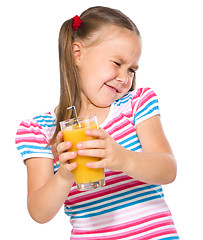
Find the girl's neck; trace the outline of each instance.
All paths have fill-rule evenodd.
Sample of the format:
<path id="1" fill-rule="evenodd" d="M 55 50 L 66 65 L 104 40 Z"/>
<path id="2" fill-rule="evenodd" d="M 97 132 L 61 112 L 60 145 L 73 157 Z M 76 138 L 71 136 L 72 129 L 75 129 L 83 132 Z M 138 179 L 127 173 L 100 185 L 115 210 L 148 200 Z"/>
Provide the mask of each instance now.
<path id="1" fill-rule="evenodd" d="M 95 115 L 97 116 L 98 124 L 100 125 L 104 122 L 108 115 L 109 114 L 110 106 L 109 107 L 103 108 L 96 107 L 94 108 L 89 109 L 81 108 L 81 110 L 79 114 L 79 117 L 91 115 Z"/>

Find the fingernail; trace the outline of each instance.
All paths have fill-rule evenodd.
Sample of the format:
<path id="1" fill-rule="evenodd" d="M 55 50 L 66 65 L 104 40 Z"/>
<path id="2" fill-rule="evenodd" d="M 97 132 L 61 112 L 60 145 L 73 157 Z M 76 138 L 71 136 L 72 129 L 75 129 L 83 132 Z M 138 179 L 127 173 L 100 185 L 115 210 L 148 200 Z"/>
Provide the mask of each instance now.
<path id="1" fill-rule="evenodd" d="M 85 152 L 82 150 L 78 150 L 78 154 L 81 155 Z"/>
<path id="2" fill-rule="evenodd" d="M 75 162 L 71 163 L 72 170 L 73 169 L 78 165 L 76 164 L 78 163 Z"/>
<path id="3" fill-rule="evenodd" d="M 91 132 L 88 128 L 86 131 L 85 129 L 85 134 L 87 134 L 87 135 L 91 133 Z"/>
<path id="4" fill-rule="evenodd" d="M 82 144 L 80 143 L 79 142 L 76 146 L 78 149 L 82 147 Z"/>
<path id="5" fill-rule="evenodd" d="M 71 156 L 74 157 L 78 154 L 75 152 L 71 152 Z"/>
<path id="6" fill-rule="evenodd" d="M 67 147 L 69 147 L 71 143 L 70 141 L 67 141 L 66 144 Z"/>
<path id="7" fill-rule="evenodd" d="M 85 165 L 90 168 L 92 167 L 92 163 L 90 162 L 89 162 Z"/>

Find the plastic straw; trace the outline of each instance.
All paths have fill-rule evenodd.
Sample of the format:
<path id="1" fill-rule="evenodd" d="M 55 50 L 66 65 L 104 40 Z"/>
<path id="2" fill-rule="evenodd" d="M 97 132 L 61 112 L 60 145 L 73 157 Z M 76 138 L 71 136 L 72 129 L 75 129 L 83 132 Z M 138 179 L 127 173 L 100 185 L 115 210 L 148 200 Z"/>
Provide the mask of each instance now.
<path id="1" fill-rule="evenodd" d="M 76 123 L 80 128 L 81 126 L 78 120 L 76 109 L 74 105 L 72 106 L 67 108 L 67 110 L 71 110 L 72 109 Z"/>

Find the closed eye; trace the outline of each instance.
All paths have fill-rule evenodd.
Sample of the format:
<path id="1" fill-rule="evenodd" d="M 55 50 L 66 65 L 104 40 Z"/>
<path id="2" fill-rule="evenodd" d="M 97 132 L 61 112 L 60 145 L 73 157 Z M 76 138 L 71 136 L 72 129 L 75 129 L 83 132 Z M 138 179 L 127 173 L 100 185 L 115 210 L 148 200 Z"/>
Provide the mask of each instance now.
<path id="1" fill-rule="evenodd" d="M 139 66 L 136 66 L 132 68 L 129 68 L 129 71 L 132 73 L 134 73 L 138 70 Z"/>
<path id="2" fill-rule="evenodd" d="M 120 66 L 121 66 L 121 64 L 117 62 L 114 62 L 115 65 Z"/>
<path id="3" fill-rule="evenodd" d="M 131 68 L 128 70 L 132 73 L 135 73 L 135 70 Z"/>

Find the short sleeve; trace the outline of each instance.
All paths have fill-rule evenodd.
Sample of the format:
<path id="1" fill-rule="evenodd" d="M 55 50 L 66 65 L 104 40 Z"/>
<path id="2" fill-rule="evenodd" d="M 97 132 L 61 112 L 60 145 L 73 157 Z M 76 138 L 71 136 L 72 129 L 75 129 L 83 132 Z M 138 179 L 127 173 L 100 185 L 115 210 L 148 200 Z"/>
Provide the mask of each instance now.
<path id="1" fill-rule="evenodd" d="M 136 127 L 140 122 L 141 122 L 156 115 L 160 115 L 158 99 L 156 94 L 152 89 L 148 88 L 139 88 L 136 93 L 133 97 L 132 105 L 133 111 L 133 120 Z"/>
<path id="2" fill-rule="evenodd" d="M 50 147 L 46 147 L 49 141 L 47 137 L 46 131 L 36 122 L 33 119 L 31 120 L 22 121 L 17 131 L 15 141 L 18 152 L 21 154 L 22 158 L 24 161 L 29 158 L 38 157 L 43 157 L 55 159 L 54 158 Z"/>

